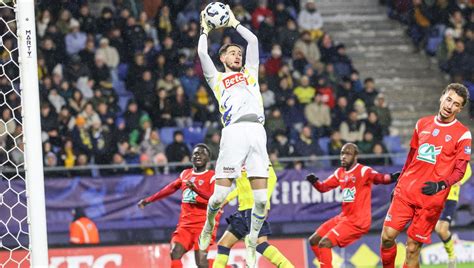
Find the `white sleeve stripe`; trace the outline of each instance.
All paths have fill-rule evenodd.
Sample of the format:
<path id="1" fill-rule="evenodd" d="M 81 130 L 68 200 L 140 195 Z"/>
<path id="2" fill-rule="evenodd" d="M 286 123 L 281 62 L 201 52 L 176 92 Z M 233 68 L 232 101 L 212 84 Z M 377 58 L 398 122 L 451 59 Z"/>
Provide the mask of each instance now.
<path id="1" fill-rule="evenodd" d="M 472 139 L 472 137 L 470 131 L 466 131 L 459 139 L 458 142 L 459 142 L 466 139 Z"/>
<path id="2" fill-rule="evenodd" d="M 339 169 L 336 169 L 336 170 L 333 175 L 339 180 L 339 178 L 337 174 Z"/>
<path id="3" fill-rule="evenodd" d="M 364 176 L 367 170 L 369 170 L 369 167 L 365 166 L 361 168 L 363 169 L 361 171 L 362 177 Z"/>

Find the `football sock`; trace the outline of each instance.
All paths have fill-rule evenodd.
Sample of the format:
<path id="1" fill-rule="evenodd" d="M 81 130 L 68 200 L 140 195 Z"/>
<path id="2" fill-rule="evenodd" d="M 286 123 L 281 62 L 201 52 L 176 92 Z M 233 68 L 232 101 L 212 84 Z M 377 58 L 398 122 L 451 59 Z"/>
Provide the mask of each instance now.
<path id="1" fill-rule="evenodd" d="M 254 204 L 252 209 L 251 218 L 251 223 L 249 235 L 249 238 L 252 243 L 256 243 L 257 239 L 258 239 L 258 235 L 263 224 L 265 219 L 265 209 L 268 198 L 267 195 L 267 189 L 260 189 L 256 190 L 253 190 L 254 200 Z"/>
<path id="2" fill-rule="evenodd" d="M 446 250 L 447 254 L 449 259 L 455 259 L 456 257 L 454 247 L 454 243 L 452 239 L 452 238 L 451 234 L 447 239 L 443 241 L 445 250 Z"/>
<path id="3" fill-rule="evenodd" d="M 207 210 L 207 218 L 203 229 L 208 232 L 212 232 L 214 228 L 215 222 L 215 218 L 220 209 L 220 206 L 224 201 L 227 196 L 231 190 L 231 187 L 227 187 L 218 185 L 216 184 L 214 189 L 214 193 L 213 194 L 209 200 Z"/>
<path id="4" fill-rule="evenodd" d="M 380 249 L 382 262 L 384 268 L 394 268 L 395 264 L 395 261 L 397 253 L 397 246 L 395 243 L 392 247 L 388 248 L 383 248 L 381 245 Z"/>
<path id="5" fill-rule="evenodd" d="M 320 258 L 320 254 L 318 245 L 314 245 L 312 246 L 311 247 L 311 248 L 313 252 L 315 255 L 315 256 L 318 260 L 318 262 Z"/>
<path id="6" fill-rule="evenodd" d="M 230 248 L 229 248 L 219 245 L 218 248 L 218 252 L 215 260 L 214 261 L 212 268 L 225 268 L 227 264 L 229 257 L 230 252 Z"/>
<path id="7" fill-rule="evenodd" d="M 180 259 L 176 259 L 178 260 L 171 260 L 171 268 L 183 268 L 183 267 L 182 263 Z"/>
<path id="8" fill-rule="evenodd" d="M 319 248 L 320 256 L 319 263 L 320 261 L 320 267 L 323 268 L 332 268 L 332 249 L 330 248 Z"/>
<path id="9" fill-rule="evenodd" d="M 273 246 L 268 244 L 267 242 L 262 242 L 264 243 L 260 243 L 257 247 L 256 250 L 277 267 L 282 268 L 294 268 L 294 267 L 291 263 L 277 248 Z"/>

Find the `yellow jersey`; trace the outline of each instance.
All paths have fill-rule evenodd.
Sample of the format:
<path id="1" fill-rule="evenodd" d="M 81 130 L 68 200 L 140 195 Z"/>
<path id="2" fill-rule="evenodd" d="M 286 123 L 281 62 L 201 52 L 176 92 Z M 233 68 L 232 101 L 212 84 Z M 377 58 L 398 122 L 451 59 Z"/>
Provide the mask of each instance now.
<path id="1" fill-rule="evenodd" d="M 472 172 L 470 164 L 468 163 L 465 173 L 462 179 L 457 183 L 451 186 L 451 187 L 447 200 L 451 200 L 458 201 L 459 199 L 460 190 L 460 186 L 470 179 Z"/>
<path id="2" fill-rule="evenodd" d="M 229 202 L 237 197 L 239 205 L 238 210 L 241 211 L 251 209 L 253 208 L 254 201 L 252 188 L 251 187 L 250 182 L 245 171 L 242 171 L 241 176 L 235 180 L 236 188 L 227 196 L 226 201 Z M 276 173 L 271 165 L 269 167 L 269 172 L 267 184 L 267 196 L 268 196 L 266 208 L 268 210 L 270 209 L 271 199 L 272 193 L 276 185 L 277 179 Z"/>

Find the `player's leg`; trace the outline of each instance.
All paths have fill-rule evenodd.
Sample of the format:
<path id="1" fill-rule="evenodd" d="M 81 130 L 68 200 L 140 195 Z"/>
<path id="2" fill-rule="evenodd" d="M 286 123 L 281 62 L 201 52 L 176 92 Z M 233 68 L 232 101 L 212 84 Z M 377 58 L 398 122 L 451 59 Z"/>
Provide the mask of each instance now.
<path id="1" fill-rule="evenodd" d="M 294 268 L 294 266 L 276 247 L 268 243 L 268 236 L 262 236 L 258 238 L 257 242 L 258 244 L 256 250 L 261 254 L 269 261 L 277 267 L 280 268 Z M 262 229 L 264 228 L 263 226 Z"/>
<path id="2" fill-rule="evenodd" d="M 438 235 L 443 242 L 446 251 L 448 255 L 448 267 L 451 268 L 455 267 L 456 263 L 456 257 L 454 247 L 454 243 L 452 239 L 452 235 L 449 228 L 453 216 L 457 205 L 457 202 L 454 200 L 447 200 L 441 216 L 436 225 L 435 230 Z"/>
<path id="3" fill-rule="evenodd" d="M 183 245 L 177 242 L 173 242 L 172 244 L 171 242 L 171 250 L 170 254 L 171 256 L 171 268 L 183 268 L 181 260 L 182 256 L 186 253 L 186 251 Z"/>
<path id="4" fill-rule="evenodd" d="M 324 223 L 309 237 L 309 242 L 312 250 L 315 256 L 318 260 L 320 260 L 320 256 L 319 243 L 324 236 L 335 226 L 336 226 L 338 219 L 338 217 L 334 217 Z"/>
<path id="5" fill-rule="evenodd" d="M 171 268 L 179 268 L 183 267 L 182 264 L 181 259 L 184 254 L 192 248 L 193 242 L 193 236 L 191 232 L 187 228 L 183 228 L 179 225 L 173 234 L 170 244 L 171 244 L 171 253 L 170 251 L 171 259 Z"/>
<path id="6" fill-rule="evenodd" d="M 406 268 L 413 267 L 417 268 L 420 266 L 419 263 L 419 258 L 421 250 L 423 243 L 416 241 L 408 236 L 406 244 L 406 259 L 403 267 Z"/>
<path id="7" fill-rule="evenodd" d="M 218 243 L 218 250 L 217 255 L 212 267 L 215 268 L 225 268 L 227 265 L 228 260 L 231 248 L 237 243 L 240 239 L 235 236 L 230 230 L 229 232 L 230 225 L 228 229 L 229 230 L 226 230 L 224 234 L 221 238 Z"/>
<path id="8" fill-rule="evenodd" d="M 392 268 L 395 266 L 395 262 L 397 251 L 396 239 L 400 233 L 405 227 L 408 222 L 413 218 L 415 212 L 413 208 L 407 203 L 398 196 L 394 196 L 391 204 L 386 216 L 381 236 L 381 241 L 380 254 L 382 262 L 384 268 Z"/>
<path id="9" fill-rule="evenodd" d="M 198 268 L 208 268 L 209 266 L 209 264 L 207 258 L 207 251 L 203 251 L 198 249 L 194 251 L 195 255 L 195 261 Z"/>

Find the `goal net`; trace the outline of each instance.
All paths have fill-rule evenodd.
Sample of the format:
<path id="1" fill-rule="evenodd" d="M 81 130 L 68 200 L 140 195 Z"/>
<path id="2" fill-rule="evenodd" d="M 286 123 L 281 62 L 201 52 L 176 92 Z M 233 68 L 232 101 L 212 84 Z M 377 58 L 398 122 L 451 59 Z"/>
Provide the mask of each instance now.
<path id="1" fill-rule="evenodd" d="M 37 79 L 34 4 L 33 0 L 0 0 L 0 152 L 0 267 L 47 267 L 47 248 L 44 197 L 44 187 L 42 165 L 39 110 L 38 83 Z"/>

